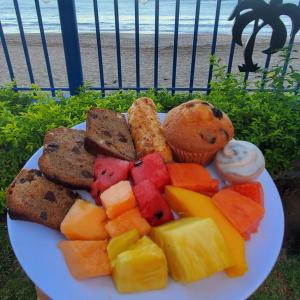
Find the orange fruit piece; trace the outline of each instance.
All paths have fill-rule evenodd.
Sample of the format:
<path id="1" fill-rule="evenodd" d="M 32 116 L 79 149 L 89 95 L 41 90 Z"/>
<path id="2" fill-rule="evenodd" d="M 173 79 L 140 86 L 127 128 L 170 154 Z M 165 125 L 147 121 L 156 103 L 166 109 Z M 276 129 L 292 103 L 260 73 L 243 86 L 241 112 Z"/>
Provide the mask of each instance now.
<path id="1" fill-rule="evenodd" d="M 106 249 L 107 247 L 107 241 L 62 241 L 58 243 L 58 246 L 63 253 L 66 262 L 70 272 L 72 276 L 79 280 L 84 279 L 111 274 L 111 268 Z"/>
<path id="2" fill-rule="evenodd" d="M 208 170 L 204 167 L 199 164 L 193 163 L 168 163 L 167 167 L 172 185 L 178 187 L 187 189 L 195 192 L 213 194 L 217 192 L 219 183 L 217 179 L 212 179 Z"/>
<path id="3" fill-rule="evenodd" d="M 264 193 L 263 188 L 260 182 L 256 182 L 254 181 L 252 182 L 243 183 L 239 184 L 235 184 L 227 187 L 226 188 L 237 192 L 243 195 L 244 196 L 248 197 L 259 204 L 263 207 L 264 207 Z"/>
<path id="4" fill-rule="evenodd" d="M 113 219 L 130 209 L 135 207 L 135 198 L 129 181 L 120 181 L 104 191 L 100 196 L 102 204 L 106 210 L 106 213 L 109 219 Z"/>
<path id="5" fill-rule="evenodd" d="M 68 212 L 61 224 L 60 229 L 63 234 L 70 240 L 102 240 L 108 237 L 107 233 L 104 226 L 105 224 L 106 216 L 105 212 L 103 208 L 96 205 L 85 200 L 77 199 L 73 205 Z"/>
<path id="6" fill-rule="evenodd" d="M 151 227 L 146 220 L 141 215 L 138 209 L 137 208 L 133 208 L 133 209 L 127 211 L 116 218 L 110 221 L 104 226 L 111 237 L 114 237 L 133 229 L 136 228 L 141 236 L 149 233 L 151 229 Z"/>
<path id="7" fill-rule="evenodd" d="M 229 221 L 240 233 L 247 241 L 250 237 L 250 234 L 256 232 L 260 221 L 264 215 L 264 208 L 260 205 L 254 201 L 249 198 L 242 195 L 234 191 L 227 189 L 223 189 L 212 197 L 213 202 L 216 206 L 224 215 Z"/>

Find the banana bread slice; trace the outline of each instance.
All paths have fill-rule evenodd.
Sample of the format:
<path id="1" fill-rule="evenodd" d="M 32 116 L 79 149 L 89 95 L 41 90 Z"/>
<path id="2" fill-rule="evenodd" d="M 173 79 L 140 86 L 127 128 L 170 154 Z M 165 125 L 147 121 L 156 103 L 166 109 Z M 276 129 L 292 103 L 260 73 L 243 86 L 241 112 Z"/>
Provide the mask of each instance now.
<path id="1" fill-rule="evenodd" d="M 84 147 L 84 141 L 85 131 L 66 128 L 55 128 L 46 134 L 44 140 L 44 148 L 43 153 L 38 162 L 40 170 L 45 174 L 47 178 L 55 182 L 60 183 L 68 187 L 75 188 L 90 189 L 93 181 L 93 169 L 95 161 L 95 156 L 87 152 Z"/>
<path id="2" fill-rule="evenodd" d="M 71 190 L 60 185 L 56 184 L 44 177 L 42 173 L 38 170 L 32 169 L 30 170 L 26 169 L 22 169 L 8 188 L 6 196 L 8 211 L 11 218 L 36 222 L 47 226 L 51 228 L 59 230 L 62 221 L 75 200 L 79 195 L 75 193 Z"/>
<path id="3" fill-rule="evenodd" d="M 99 153 L 127 160 L 135 160 L 136 154 L 131 135 L 124 115 L 115 111 L 93 108 L 89 110 L 87 117 L 85 143 L 85 147 L 90 153 L 97 154 Z"/>

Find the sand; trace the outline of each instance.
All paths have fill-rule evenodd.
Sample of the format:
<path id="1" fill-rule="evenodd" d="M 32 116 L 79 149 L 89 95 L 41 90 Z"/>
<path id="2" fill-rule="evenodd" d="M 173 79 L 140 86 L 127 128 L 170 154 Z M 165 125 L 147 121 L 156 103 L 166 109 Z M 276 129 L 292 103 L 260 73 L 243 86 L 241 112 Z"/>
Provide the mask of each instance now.
<path id="1" fill-rule="evenodd" d="M 97 52 L 96 39 L 94 34 L 80 34 L 80 42 L 84 80 L 93 86 L 100 86 Z M 56 87 L 65 87 L 68 85 L 61 34 L 46 34 L 47 42 L 54 82 Z M 29 51 L 36 84 L 46 88 L 49 84 L 40 36 L 39 34 L 26 34 Z M 179 35 L 176 86 L 189 87 L 193 35 Z M 116 59 L 115 34 L 103 33 L 101 37 L 104 66 L 104 80 L 106 86 L 118 86 L 118 81 Z M 153 86 L 154 68 L 154 36 L 149 34 L 141 34 L 140 41 L 141 86 L 148 87 Z M 172 81 L 173 35 L 161 34 L 159 44 L 159 87 L 170 87 Z M 134 34 L 121 34 L 122 71 L 123 81 L 123 86 L 135 86 L 136 82 L 135 71 L 135 41 Z M 206 87 L 209 66 L 208 61 L 211 49 L 212 35 L 199 34 L 198 40 L 194 86 L 199 87 Z M 7 34 L 6 38 L 13 67 L 18 85 L 26 85 L 30 83 L 20 37 L 14 34 Z M 219 35 L 217 41 L 216 55 L 221 58 L 223 63 L 227 65 L 231 41 L 231 35 Z M 269 37 L 260 36 L 257 41 L 253 58 L 254 62 L 258 62 L 260 66 L 264 66 L 266 55 L 259 51 L 268 47 Z M 10 81 L 2 47 L 0 45 L 0 85 Z M 232 71 L 237 71 L 237 65 L 243 63 L 243 48 L 236 45 Z M 271 65 L 278 63 L 280 57 L 276 54 L 272 57 Z M 300 51 L 300 38 L 297 37 L 294 48 Z M 293 62 L 293 66 L 300 70 L 300 60 Z M 299 52 L 294 55 L 299 58 Z M 251 75 L 250 79 L 255 77 L 257 75 Z"/>

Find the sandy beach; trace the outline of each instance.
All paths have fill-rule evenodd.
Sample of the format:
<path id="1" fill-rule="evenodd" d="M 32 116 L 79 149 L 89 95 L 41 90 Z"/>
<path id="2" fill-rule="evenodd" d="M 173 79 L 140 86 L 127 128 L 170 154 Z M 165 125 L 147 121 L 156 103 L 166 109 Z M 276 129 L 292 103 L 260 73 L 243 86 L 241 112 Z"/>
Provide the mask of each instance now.
<path id="1" fill-rule="evenodd" d="M 99 86 L 99 72 L 96 41 L 95 34 L 80 34 L 80 42 L 84 80 L 93 86 Z M 47 42 L 54 82 L 56 87 L 67 87 L 67 79 L 61 34 L 46 34 Z M 42 87 L 50 86 L 49 84 L 40 36 L 39 34 L 27 34 L 26 37 L 36 84 Z M 176 86 L 186 88 L 189 84 L 193 35 L 179 35 Z M 173 35 L 161 34 L 159 44 L 159 87 L 167 87 L 171 85 L 172 77 L 173 45 Z M 134 86 L 136 82 L 135 73 L 135 41 L 134 34 L 121 34 L 122 70 L 123 86 Z M 141 86 L 153 86 L 154 52 L 154 36 L 150 34 L 141 34 L 140 42 Z M 115 44 L 115 34 L 103 33 L 101 37 L 104 67 L 104 78 L 106 86 L 117 86 L 117 72 Z M 19 35 L 7 34 L 6 38 L 13 67 L 18 85 L 29 85 L 29 78 L 21 42 Z M 198 38 L 194 87 L 205 87 L 207 83 L 208 70 L 209 66 L 208 61 L 211 49 L 212 35 L 205 35 L 201 34 Z M 231 35 L 219 35 L 217 41 L 216 55 L 221 58 L 223 63 L 227 65 L 231 42 Z M 253 60 L 263 67 L 267 56 L 259 51 L 268 47 L 269 38 L 262 36 L 257 39 Z M 0 85 L 10 81 L 2 47 L 0 46 Z M 233 71 L 237 71 L 237 65 L 243 63 L 243 48 L 236 45 L 233 66 Z M 300 51 L 300 40 L 299 35 L 296 39 L 294 49 Z M 279 58 L 277 53 L 272 57 L 271 65 L 278 63 Z M 300 60 L 292 62 L 295 68 L 300 69 Z M 299 58 L 299 52 L 293 55 Z M 251 75 L 250 78 L 256 75 Z"/>

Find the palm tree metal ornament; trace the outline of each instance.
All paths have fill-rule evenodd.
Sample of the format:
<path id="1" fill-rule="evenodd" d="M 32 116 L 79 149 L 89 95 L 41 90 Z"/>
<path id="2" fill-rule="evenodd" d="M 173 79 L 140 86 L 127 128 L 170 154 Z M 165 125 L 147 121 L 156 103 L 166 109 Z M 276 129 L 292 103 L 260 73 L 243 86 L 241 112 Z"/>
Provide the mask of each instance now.
<path id="1" fill-rule="evenodd" d="M 292 38 L 294 37 L 300 28 L 300 7 L 294 4 L 288 3 L 283 4 L 281 0 L 272 0 L 268 3 L 262 0 L 242 0 L 234 9 L 228 20 L 235 20 L 232 31 L 233 41 L 238 45 L 243 46 L 242 41 L 242 34 L 246 26 L 251 22 L 255 21 L 254 29 L 246 45 L 244 52 L 244 56 L 245 64 L 239 67 L 240 72 L 254 72 L 259 69 L 258 65 L 253 63 L 252 56 L 256 37 L 258 33 L 264 26 L 269 25 L 272 29 L 272 33 L 269 47 L 261 52 L 269 55 L 274 53 L 284 47 L 287 36 L 287 31 L 285 26 L 279 16 L 286 15 L 291 19 L 292 24 L 292 28 L 290 36 Z M 242 12 L 246 10 L 243 14 Z"/>

